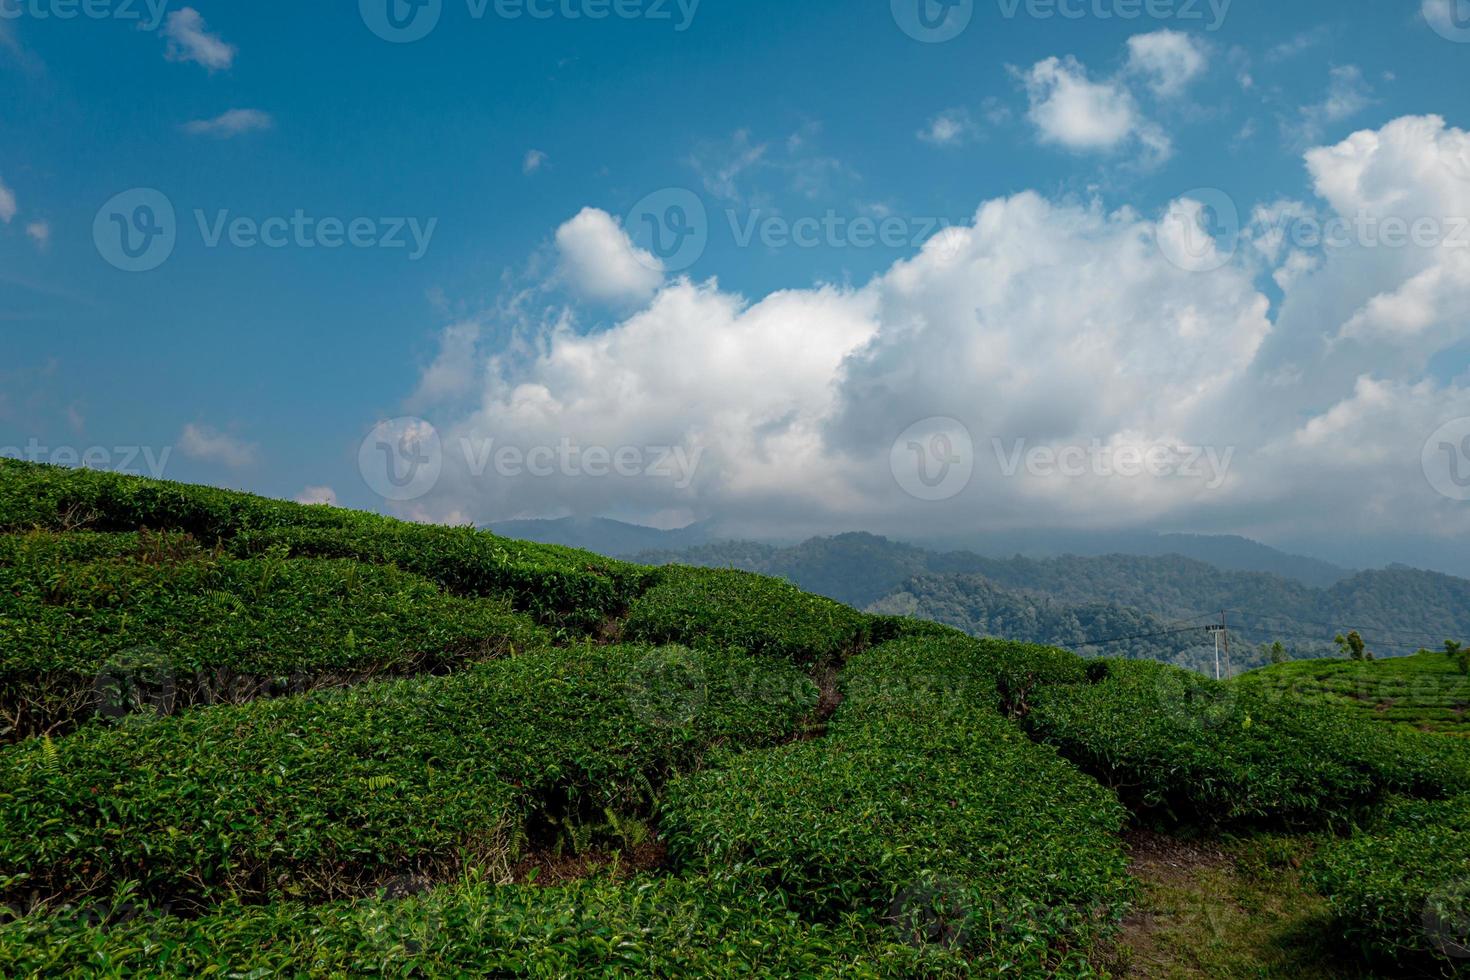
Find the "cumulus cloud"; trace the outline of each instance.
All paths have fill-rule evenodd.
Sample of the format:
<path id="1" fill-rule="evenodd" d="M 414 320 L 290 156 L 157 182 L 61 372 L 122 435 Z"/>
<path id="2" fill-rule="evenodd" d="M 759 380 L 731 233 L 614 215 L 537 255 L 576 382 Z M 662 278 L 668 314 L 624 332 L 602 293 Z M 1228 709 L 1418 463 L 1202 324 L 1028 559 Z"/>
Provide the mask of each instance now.
<path id="1" fill-rule="evenodd" d="M 975 126 L 967 110 L 961 108 L 945 110 L 935 116 L 918 134 L 918 139 L 936 146 L 953 146 L 962 144 L 974 136 Z"/>
<path id="2" fill-rule="evenodd" d="M 334 489 L 329 486 L 307 486 L 294 498 L 297 503 L 309 505 L 316 505 L 320 504 L 334 506 L 338 505 L 338 498 Z"/>
<path id="3" fill-rule="evenodd" d="M 43 220 L 30 222 L 25 229 L 27 235 L 41 251 L 45 251 L 49 246 L 51 235 L 51 229 L 48 222 Z"/>
<path id="4" fill-rule="evenodd" d="M 201 424 L 189 423 L 183 429 L 178 441 L 178 448 L 187 457 L 201 461 L 215 463 L 234 469 L 244 468 L 255 463 L 258 458 L 258 447 Z"/>
<path id="5" fill-rule="evenodd" d="M 269 113 L 255 109 L 237 109 L 229 110 L 216 117 L 209 119 L 194 120 L 184 124 L 183 128 L 188 134 L 230 138 L 252 132 L 268 130 L 274 127 L 274 119 Z"/>
<path id="6" fill-rule="evenodd" d="M 1113 152 L 1136 140 L 1151 162 L 1161 162 L 1172 154 L 1172 143 L 1164 132 L 1140 113 L 1136 101 L 1122 82 L 1090 79 L 1084 65 L 1070 56 L 1064 59 L 1052 57 L 1037 63 L 1021 75 L 1030 105 L 1028 116 L 1043 142 L 1054 144 L 1076 152 Z"/>
<path id="7" fill-rule="evenodd" d="M 1129 56 L 1128 70 L 1145 77 L 1155 93 L 1161 97 L 1172 98 L 1180 96 L 1188 84 L 1204 72 L 1209 60 L 1204 45 L 1184 32 L 1169 30 L 1161 30 L 1153 33 L 1133 36 L 1128 41 Z"/>
<path id="8" fill-rule="evenodd" d="M 523 175 L 529 176 L 539 171 L 547 161 L 547 154 L 537 149 L 532 149 L 527 151 L 523 159 L 522 166 Z"/>
<path id="9" fill-rule="evenodd" d="M 604 292 L 647 297 L 620 321 L 587 333 L 560 316 L 524 349 L 484 350 L 484 331 L 466 324 L 445 333 L 443 358 L 427 368 L 420 385 L 441 393 L 435 419 L 446 447 L 444 475 L 434 493 L 415 503 L 415 516 L 477 520 L 617 512 L 636 519 L 719 518 L 732 527 L 795 534 L 855 527 L 924 535 L 1001 526 L 1170 526 L 1264 535 L 1330 533 L 1343 526 L 1420 533 L 1470 532 L 1466 510 L 1434 492 L 1421 469 L 1421 449 L 1439 424 L 1470 414 L 1470 375 L 1435 377 L 1430 362 L 1464 340 L 1458 312 L 1470 305 L 1463 253 L 1446 243 L 1390 249 L 1361 240 L 1308 249 L 1279 232 L 1282 221 L 1470 215 L 1470 183 L 1457 164 L 1470 136 L 1435 117 L 1409 117 L 1307 154 L 1314 201 L 1270 200 L 1248 214 L 1244 244 L 1190 242 L 1207 272 L 1178 260 L 1179 234 L 1213 235 L 1205 205 L 1184 199 L 1153 213 L 1026 192 L 982 203 L 968 223 L 948 229 L 865 284 L 786 290 L 752 300 L 707 281 L 642 278 L 638 288 Z M 930 503 L 909 495 L 894 470 L 895 439 L 915 422 L 934 417 L 956 418 L 972 437 L 972 482 L 949 499 Z M 1007 465 L 1035 450 L 1131 460 L 1163 447 L 1201 451 L 1204 473 L 1126 476 L 1093 468 L 1074 474 Z M 486 453 L 507 447 L 599 459 L 598 472 L 575 462 L 512 478 L 485 475 Z M 612 246 L 585 251 L 624 255 L 629 247 L 611 217 L 589 209 L 562 228 Z M 1273 275 L 1284 292 L 1274 311 L 1261 285 Z M 606 472 L 620 450 L 631 451 L 625 473 Z"/>
<path id="10" fill-rule="evenodd" d="M 0 221 L 9 224 L 17 214 L 18 208 L 17 200 L 12 189 L 6 185 L 2 177 L 0 177 Z"/>
<path id="11" fill-rule="evenodd" d="M 223 40 L 220 36 L 209 31 L 202 15 L 193 7 L 184 7 L 167 15 L 162 33 L 168 42 L 166 57 L 172 61 L 197 63 L 212 71 L 231 68 L 237 49 Z"/>
<path id="12" fill-rule="evenodd" d="M 603 210 L 586 208 L 557 230 L 555 238 L 563 272 L 570 286 L 583 297 L 599 302 L 622 304 L 648 300 L 663 280 L 661 265 L 652 254 L 637 248 L 617 220 Z"/>

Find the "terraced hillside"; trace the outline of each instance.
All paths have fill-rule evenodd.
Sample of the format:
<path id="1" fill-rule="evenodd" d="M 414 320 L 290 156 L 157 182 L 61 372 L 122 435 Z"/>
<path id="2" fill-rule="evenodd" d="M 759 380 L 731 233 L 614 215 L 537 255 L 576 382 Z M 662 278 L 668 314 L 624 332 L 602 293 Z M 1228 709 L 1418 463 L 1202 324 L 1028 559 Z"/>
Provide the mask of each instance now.
<path id="1" fill-rule="evenodd" d="M 1237 678 L 1237 685 L 1294 699 L 1329 704 L 1375 721 L 1426 731 L 1470 737 L 1470 665 L 1444 651 L 1426 651 L 1414 656 L 1370 661 L 1320 660 L 1286 663 L 1256 670 Z"/>
<path id="2" fill-rule="evenodd" d="M 215 490 L 2 461 L 0 481 L 0 976 L 1032 976 L 1128 973 L 1141 893 L 1134 835 L 1281 837 L 1301 846 L 1304 885 L 1332 917 L 1314 924 L 1325 946 L 1351 941 L 1357 967 L 1384 975 L 1449 973 L 1463 967 L 1470 893 L 1470 742 L 1373 724 L 1340 707 L 1211 681 L 1160 664 L 1082 659 L 1059 649 L 970 638 L 935 624 L 866 615 L 772 579 L 735 571 L 640 567 L 572 550 Z"/>

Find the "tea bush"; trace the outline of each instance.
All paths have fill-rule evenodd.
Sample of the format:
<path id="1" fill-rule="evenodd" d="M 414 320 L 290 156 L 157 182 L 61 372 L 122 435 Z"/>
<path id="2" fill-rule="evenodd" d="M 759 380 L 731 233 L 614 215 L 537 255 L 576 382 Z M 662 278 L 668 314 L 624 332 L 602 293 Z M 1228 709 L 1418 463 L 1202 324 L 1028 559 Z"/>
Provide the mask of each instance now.
<path id="1" fill-rule="evenodd" d="M 782 895 L 750 889 L 747 883 L 718 878 L 684 880 L 638 878 L 622 883 L 596 879 L 556 888 L 500 886 L 476 880 L 396 901 L 383 898 L 311 907 L 290 903 L 267 907 L 230 908 L 193 920 L 148 914 L 129 907 L 109 925 L 110 906 L 0 922 L 0 975 L 13 976 L 445 976 L 560 977 L 603 975 L 731 977 L 933 977 L 966 975 L 964 961 L 941 949 L 918 950 L 886 926 L 852 915 L 827 924 L 808 923 L 785 905 Z"/>
<path id="2" fill-rule="evenodd" d="M 393 569 L 340 561 L 233 560 L 190 551 L 193 539 L 130 535 L 0 535 L 0 740 L 68 729 L 98 714 L 114 718 L 138 709 L 170 713 L 197 704 L 246 701 L 262 695 L 304 691 L 384 675 L 437 671 L 551 642 L 550 635 L 497 600 L 456 598 L 419 578 Z"/>
<path id="3" fill-rule="evenodd" d="M 909 640 L 867 651 L 850 662 L 843 684 L 846 697 L 823 740 L 746 753 L 672 784 L 663 810 L 665 835 L 678 865 L 699 873 L 731 871 L 789 895 L 794 907 L 821 922 L 852 913 L 883 916 L 915 944 L 957 948 L 988 973 L 1085 969 L 1089 948 L 1121 915 L 1131 890 L 1118 834 L 1126 815 L 1115 798 L 1026 736 L 998 712 L 991 660 L 1005 645 Z"/>
<path id="4" fill-rule="evenodd" d="M 1329 708 L 1272 697 L 1152 662 L 1100 661 L 1092 665 L 1094 682 L 1040 688 L 1024 723 L 1029 731 L 1121 793 L 1137 811 L 1163 820 L 1270 825 L 1311 825 L 1345 821 L 1360 809 L 1394 793 L 1434 797 L 1470 788 L 1470 769 L 1455 744 L 1379 728 Z"/>
<path id="5" fill-rule="evenodd" d="M 735 654 L 626 647 L 577 647 L 491 662 L 451 676 L 408 680 L 210 709 L 14 745 L 0 751 L 0 866 L 8 876 L 0 900 L 15 903 L 106 892 L 126 881 L 137 881 L 145 899 L 200 904 L 232 898 L 319 898 L 355 894 L 388 876 L 412 874 L 440 877 L 468 851 L 476 864 L 507 862 L 531 831 L 593 814 L 643 812 L 670 775 L 696 767 L 715 747 L 770 744 L 789 735 L 816 701 L 815 687 L 792 668 Z"/>
<path id="6" fill-rule="evenodd" d="M 1402 801 L 1390 807 L 1367 829 L 1350 838 L 1329 843 L 1320 850 L 1309 867 L 1310 880 L 1322 891 L 1343 935 L 1377 960 L 1402 964 L 1424 963 L 1437 959 L 1445 969 L 1470 966 L 1470 795 L 1440 802 Z"/>
<path id="7" fill-rule="evenodd" d="M 861 645 L 866 639 L 866 617 L 847 606 L 800 591 L 786 582 L 741 571 L 672 566 L 659 570 L 657 582 L 631 606 L 626 626 L 627 639 L 652 643 L 674 643 L 711 648 L 732 647 L 807 665 L 830 660 Z"/>
<path id="8" fill-rule="evenodd" d="M 249 494 L 86 470 L 73 470 L 0 459 L 0 531 L 57 530 L 132 531 L 147 529 L 188 533 L 210 548 L 224 542 L 241 557 L 257 556 L 282 545 L 293 555 L 397 564 L 453 591 L 473 595 L 510 594 L 518 609 L 586 633 L 620 612 L 643 587 L 650 570 L 567 548 L 518 542 L 473 529 L 413 524 L 371 514 L 266 499 Z"/>

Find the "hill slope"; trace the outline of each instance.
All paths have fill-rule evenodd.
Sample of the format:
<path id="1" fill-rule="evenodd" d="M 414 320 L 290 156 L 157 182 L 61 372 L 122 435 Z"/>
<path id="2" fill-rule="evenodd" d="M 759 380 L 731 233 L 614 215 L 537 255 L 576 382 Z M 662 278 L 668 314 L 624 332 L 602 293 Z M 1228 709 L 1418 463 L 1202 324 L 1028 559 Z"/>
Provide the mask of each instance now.
<path id="1" fill-rule="evenodd" d="M 1324 946 L 1361 949 L 1376 974 L 1453 967 L 1444 943 L 1470 914 L 1470 898 L 1452 885 L 1470 874 L 1470 743 L 1372 724 L 1341 708 L 1215 682 L 1161 664 L 1080 658 L 1057 648 L 975 639 L 936 624 L 865 614 L 780 581 L 735 570 L 637 566 L 557 547 L 222 491 L 0 461 L 0 656 L 8 731 L 0 742 L 0 975 L 850 976 L 1098 976 L 1109 970 L 1136 894 L 1123 836 L 1129 823 L 1190 835 L 1284 835 L 1322 843 L 1309 875 L 1338 917 L 1314 925 Z M 1422 911 L 1431 900 L 1444 923 L 1426 933 Z"/>

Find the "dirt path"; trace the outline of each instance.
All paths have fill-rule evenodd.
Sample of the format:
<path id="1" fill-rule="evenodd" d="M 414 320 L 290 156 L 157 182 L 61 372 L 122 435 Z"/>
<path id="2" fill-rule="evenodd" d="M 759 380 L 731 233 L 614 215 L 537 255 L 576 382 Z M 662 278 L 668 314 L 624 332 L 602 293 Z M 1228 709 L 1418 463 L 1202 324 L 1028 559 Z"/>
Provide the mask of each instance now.
<path id="1" fill-rule="evenodd" d="M 1108 965 L 1117 976 L 1151 980 L 1174 980 L 1178 978 L 1354 978 L 1370 976 L 1340 957 L 1328 929 L 1329 919 L 1321 899 L 1301 882 L 1299 868 L 1310 845 L 1301 839 L 1266 837 L 1240 841 L 1187 840 L 1138 830 L 1129 833 L 1126 841 L 1134 875 L 1140 886 L 1137 908 L 1124 922 L 1115 960 Z"/>

